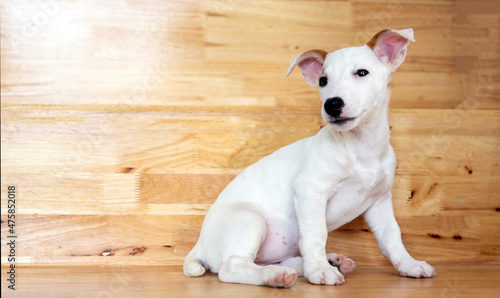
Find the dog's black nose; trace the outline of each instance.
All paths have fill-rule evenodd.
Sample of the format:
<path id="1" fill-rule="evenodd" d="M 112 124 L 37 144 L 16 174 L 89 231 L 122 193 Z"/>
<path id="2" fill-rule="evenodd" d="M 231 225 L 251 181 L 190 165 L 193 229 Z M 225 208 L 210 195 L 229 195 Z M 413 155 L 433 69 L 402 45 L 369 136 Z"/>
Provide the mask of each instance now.
<path id="1" fill-rule="evenodd" d="M 327 114 L 335 118 L 337 118 L 341 113 L 344 106 L 344 104 L 343 100 L 339 97 L 334 97 L 326 100 L 324 104 L 324 108 Z"/>

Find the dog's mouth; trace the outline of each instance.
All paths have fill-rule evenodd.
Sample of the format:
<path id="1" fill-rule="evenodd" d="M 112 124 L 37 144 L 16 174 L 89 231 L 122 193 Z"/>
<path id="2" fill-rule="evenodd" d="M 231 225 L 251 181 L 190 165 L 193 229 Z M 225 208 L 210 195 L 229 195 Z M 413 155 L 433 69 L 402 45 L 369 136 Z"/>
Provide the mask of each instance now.
<path id="1" fill-rule="evenodd" d="M 344 118 L 337 118 L 330 120 L 331 125 L 332 124 L 339 125 L 343 125 L 348 122 L 355 120 L 357 118 L 342 117 Z"/>

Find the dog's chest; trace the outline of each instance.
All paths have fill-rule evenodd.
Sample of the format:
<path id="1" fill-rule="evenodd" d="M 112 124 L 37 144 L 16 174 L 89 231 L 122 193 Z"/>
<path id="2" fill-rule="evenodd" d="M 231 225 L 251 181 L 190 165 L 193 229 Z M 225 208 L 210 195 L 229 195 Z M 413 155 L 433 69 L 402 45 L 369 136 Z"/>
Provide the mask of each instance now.
<path id="1" fill-rule="evenodd" d="M 337 185 L 333 186 L 336 190 L 332 197 L 328 200 L 327 207 L 327 223 L 329 232 L 351 221 L 366 211 L 377 199 L 387 195 L 391 188 L 392 180 L 387 170 L 386 171 L 381 163 L 370 167 L 357 166 L 352 169 L 352 174 L 348 176 Z"/>

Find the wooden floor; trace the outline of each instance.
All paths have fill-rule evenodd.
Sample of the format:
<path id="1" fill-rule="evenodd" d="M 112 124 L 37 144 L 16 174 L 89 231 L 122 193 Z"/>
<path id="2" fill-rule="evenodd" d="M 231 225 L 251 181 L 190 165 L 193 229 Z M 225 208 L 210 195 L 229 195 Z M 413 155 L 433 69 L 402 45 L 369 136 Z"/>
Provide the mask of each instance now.
<path id="1" fill-rule="evenodd" d="M 128 1 L 18 0 L 2 2 L 0 13 L 1 129 L 1 235 L 15 234 L 18 246 L 17 265 L 77 266 L 180 265 L 198 237 L 205 214 L 220 192 L 241 170 L 279 148 L 316 133 L 323 124 L 320 114 L 321 103 L 316 89 L 304 82 L 298 70 L 286 79 L 285 74 L 291 59 L 307 50 L 318 48 L 331 51 L 348 46 L 363 46 L 378 30 L 414 28 L 416 42 L 410 45 L 406 59 L 391 81 L 390 121 L 391 139 L 398 161 L 393 193 L 395 213 L 402 230 L 404 243 L 411 254 L 432 264 L 500 264 L 500 50 L 499 1 L 400 0 L 396 1 L 343 0 L 339 1 L 244 1 L 238 0 Z M 367 224 L 360 218 L 331 233 L 326 250 L 344 254 L 367 266 L 386 263 Z M 8 212 L 7 187 L 16 186 L 15 226 Z M 7 264 L 9 248 L 2 239 L 2 263 Z"/>
<path id="2" fill-rule="evenodd" d="M 500 266 L 436 266 L 439 273 L 438 277 L 431 279 L 414 279 L 398 277 L 393 268 L 388 266 L 358 266 L 354 273 L 348 277 L 345 284 L 340 286 L 316 286 L 309 283 L 301 277 L 291 289 L 274 289 L 261 286 L 254 286 L 220 283 L 216 275 L 210 273 L 200 278 L 188 278 L 183 275 L 181 266 L 155 266 L 143 267 L 25 267 L 18 269 L 16 291 L 8 290 L 4 281 L 5 268 L 2 268 L 2 297 L 427 297 L 497 297 L 500 293 Z"/>

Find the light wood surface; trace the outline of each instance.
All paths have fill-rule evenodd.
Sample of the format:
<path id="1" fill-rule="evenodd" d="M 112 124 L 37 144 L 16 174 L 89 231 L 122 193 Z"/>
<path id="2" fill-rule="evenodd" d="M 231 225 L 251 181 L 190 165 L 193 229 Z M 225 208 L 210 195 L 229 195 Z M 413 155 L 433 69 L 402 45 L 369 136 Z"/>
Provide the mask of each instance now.
<path id="1" fill-rule="evenodd" d="M 196 240 L 205 214 L 219 193 L 240 170 L 282 146 L 316 132 L 321 123 L 316 111 L 309 109 L 286 109 L 234 108 L 223 110 L 208 108 L 190 108 L 183 110 L 172 107 L 144 109 L 138 106 L 110 112 L 107 106 L 27 106 L 10 105 L 3 108 L 3 130 L 11 136 L 3 147 L 3 190 L 10 184 L 17 185 L 19 199 L 16 222 L 20 248 L 19 262 L 39 264 L 180 264 Z M 498 164 L 493 162 L 497 156 L 500 115 L 493 111 L 463 111 L 443 112 L 435 110 L 391 110 L 392 139 L 399 161 L 396 180 L 393 188 L 395 213 L 402 228 L 405 242 L 410 252 L 433 263 L 486 263 L 499 261 L 500 221 L 498 214 L 498 196 L 492 192 L 499 187 Z M 366 223 L 360 218 L 331 234 L 327 250 L 351 256 L 358 262 L 370 264 L 386 264 Z M 2 220 L 6 220 L 6 204 L 2 201 Z M 2 233 L 7 234 L 7 221 L 2 225 Z M 133 251 L 144 247 L 139 255 Z"/>
<path id="2" fill-rule="evenodd" d="M 7 186 L 17 186 L 17 264 L 95 266 L 118 265 L 180 265 L 195 242 L 207 210 L 227 183 L 245 167 L 286 144 L 315 134 L 322 125 L 317 90 L 309 87 L 297 72 L 285 78 L 290 59 L 313 47 L 329 50 L 364 44 L 373 34 L 384 28 L 414 28 L 417 42 L 410 45 L 406 61 L 393 77 L 390 115 L 391 139 L 399 161 L 393 191 L 395 212 L 402 229 L 404 242 L 412 255 L 435 264 L 500 264 L 500 82 L 499 7 L 497 1 L 253 1 L 235 0 L 191 1 L 21 1 L 4 1 L 1 5 L 1 168 L 2 265 L 7 263 Z M 330 234 L 327 250 L 351 256 L 358 264 L 387 265 L 366 223 L 359 218 Z"/>
<path id="3" fill-rule="evenodd" d="M 437 266 L 439 275 L 431 279 L 414 279 L 399 277 L 393 268 L 386 266 L 358 266 L 352 275 L 347 276 L 345 284 L 338 286 L 321 286 L 309 284 L 306 279 L 300 277 L 291 289 L 275 289 L 266 287 L 224 283 L 219 281 L 217 275 L 206 273 L 203 277 L 189 278 L 184 276 L 181 267 L 171 266 L 163 267 L 159 266 L 135 267 L 24 267 L 19 269 L 18 286 L 15 292 L 5 288 L 6 283 L 2 282 L 2 297 L 63 297 L 67 298 L 80 297 L 180 297 L 184 298 L 199 297 L 371 297 L 437 297 L 441 298 L 462 297 L 497 297 L 500 292 L 500 267 L 492 266 Z"/>
<path id="4" fill-rule="evenodd" d="M 47 0 L 45 5 L 33 0 L 2 3 L 1 21 L 2 39 L 2 103 L 45 104 L 81 104 L 201 106 L 318 106 L 317 91 L 305 84 L 298 73 L 285 80 L 284 75 L 291 59 L 306 50 L 317 48 L 333 51 L 341 47 L 363 45 L 377 32 L 385 28 L 414 28 L 416 42 L 409 47 L 407 61 L 401 66 L 391 85 L 393 92 L 391 108 L 435 108 L 498 109 L 500 92 L 498 70 L 500 66 L 499 45 L 499 10 L 497 1 L 432 1 L 428 0 L 374 1 L 359 0 L 345 1 L 256 1 L 235 0 L 143 1 L 91 1 Z"/>

